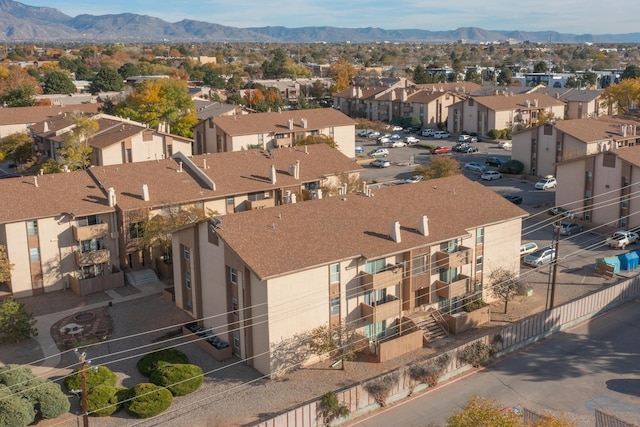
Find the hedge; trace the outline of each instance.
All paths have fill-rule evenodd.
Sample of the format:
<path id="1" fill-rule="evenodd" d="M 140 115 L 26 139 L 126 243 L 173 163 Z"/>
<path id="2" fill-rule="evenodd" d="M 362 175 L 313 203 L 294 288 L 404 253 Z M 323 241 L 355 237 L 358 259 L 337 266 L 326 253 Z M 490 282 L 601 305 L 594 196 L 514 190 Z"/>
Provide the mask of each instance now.
<path id="1" fill-rule="evenodd" d="M 150 377 L 150 382 L 160 386 L 165 387 L 175 396 L 183 396 L 191 393 L 197 390 L 203 383 L 203 370 L 198 366 L 190 364 L 169 364 L 160 367 L 153 372 Z"/>
<path id="2" fill-rule="evenodd" d="M 109 416 L 121 409 L 123 400 L 126 400 L 128 389 L 124 388 L 115 387 L 107 385 L 98 385 L 87 394 L 87 409 L 90 415 L 98 417 Z"/>
<path id="3" fill-rule="evenodd" d="M 163 412 L 171 405 L 173 397 L 170 391 L 154 384 L 150 383 L 139 383 L 127 392 L 127 400 L 124 405 L 127 412 L 131 415 L 137 418 L 147 418 L 155 416 Z"/>
<path id="4" fill-rule="evenodd" d="M 149 377 L 153 371 L 157 369 L 159 365 L 174 364 L 188 364 L 188 358 L 185 354 L 174 348 L 165 349 L 150 353 L 141 358 L 137 363 L 137 368 L 144 376 Z"/>

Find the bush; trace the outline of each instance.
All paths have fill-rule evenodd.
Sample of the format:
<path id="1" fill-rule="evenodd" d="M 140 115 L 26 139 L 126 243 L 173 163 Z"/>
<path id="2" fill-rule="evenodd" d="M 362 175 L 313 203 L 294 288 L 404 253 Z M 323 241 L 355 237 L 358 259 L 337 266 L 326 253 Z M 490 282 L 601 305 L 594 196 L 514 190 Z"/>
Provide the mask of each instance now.
<path id="1" fill-rule="evenodd" d="M 514 174 L 521 174 L 524 169 L 524 164 L 517 160 L 513 160 L 513 159 L 506 162 L 500 167 L 499 171 L 503 173 Z"/>
<path id="2" fill-rule="evenodd" d="M 90 391 L 97 386 L 102 385 L 115 386 L 117 381 L 117 376 L 106 367 L 100 365 L 95 372 L 92 368 L 86 368 L 86 381 L 87 391 Z M 64 382 L 65 386 L 68 390 L 77 390 L 82 388 L 80 368 L 77 368 L 71 375 L 66 378 Z"/>
<path id="3" fill-rule="evenodd" d="M 36 377 L 32 373 L 30 369 L 22 367 L 19 365 L 14 364 L 10 364 L 0 368 L 0 384 L 4 384 L 8 387 L 13 387 L 19 384 L 23 384 Z"/>
<path id="4" fill-rule="evenodd" d="M 163 412 L 171 405 L 173 397 L 170 391 L 154 384 L 148 383 L 140 383 L 133 387 L 127 394 L 128 401 L 124 404 L 126 411 L 131 415 L 137 418 L 147 418 L 155 416 Z"/>
<path id="5" fill-rule="evenodd" d="M 463 308 L 465 312 L 471 312 L 479 309 L 488 305 L 488 304 L 484 302 L 480 296 L 475 296 L 473 297 L 469 297 L 465 299 L 463 304 L 464 304 Z"/>
<path id="6" fill-rule="evenodd" d="M 4 300 L 0 306 L 0 343 L 7 342 L 17 343 L 28 339 L 37 336 L 36 320 L 34 318 L 33 314 L 27 312 L 22 303 L 16 302 L 12 296 Z"/>
<path id="7" fill-rule="evenodd" d="M 461 350 L 456 355 L 459 361 L 463 363 L 472 365 L 474 367 L 480 367 L 482 363 L 489 359 L 494 352 L 494 350 L 489 346 L 477 340 L 476 342 L 467 346 Z"/>
<path id="8" fill-rule="evenodd" d="M 144 376 L 149 377 L 153 371 L 157 369 L 159 365 L 170 364 L 188 364 L 188 358 L 185 354 L 174 348 L 169 348 L 167 349 L 161 350 L 150 353 L 141 358 L 137 363 L 137 368 Z"/>
<path id="9" fill-rule="evenodd" d="M 98 385 L 87 394 L 87 409 L 90 415 L 98 417 L 109 416 L 121 409 L 123 400 L 126 400 L 126 393 L 129 389 L 115 387 L 107 385 Z"/>
<path id="10" fill-rule="evenodd" d="M 364 386 L 365 390 L 370 394 L 379 405 L 383 407 L 386 406 L 386 400 L 394 386 L 398 383 L 399 377 L 398 373 L 396 372 L 368 383 Z"/>
<path id="11" fill-rule="evenodd" d="M 152 372 L 149 378 L 151 383 L 167 388 L 174 396 L 183 396 L 191 393 L 195 391 L 202 385 L 204 376 L 203 371 L 199 366 L 188 364 L 168 364 L 163 366 L 159 366 L 156 370 Z"/>
<path id="12" fill-rule="evenodd" d="M 512 129 L 510 128 L 506 128 L 501 131 L 502 133 L 501 138 L 511 140 L 512 138 Z"/>
<path id="13" fill-rule="evenodd" d="M 340 403 L 337 398 L 336 394 L 333 392 L 328 392 L 322 396 L 320 404 L 321 409 L 324 422 L 326 425 L 330 425 L 333 420 L 347 416 L 350 412 L 349 408 L 345 405 Z"/>
<path id="14" fill-rule="evenodd" d="M 35 377 L 27 383 L 19 385 L 12 389 L 15 392 L 20 392 L 23 397 L 30 403 L 40 417 L 46 419 L 54 419 L 69 411 L 70 407 L 70 402 L 67 396 L 63 393 L 59 384 L 51 382 L 42 378 Z"/>
<path id="15" fill-rule="evenodd" d="M 435 387 L 450 361 L 451 361 L 451 357 L 448 353 L 421 364 L 414 364 L 409 367 L 409 374 L 410 378 L 421 383 L 425 383 L 430 387 Z"/>
<path id="16" fill-rule="evenodd" d="M 492 129 L 487 132 L 487 135 L 490 139 L 495 140 L 499 139 L 501 138 L 502 132 L 496 129 Z"/>
<path id="17" fill-rule="evenodd" d="M 12 393 L 12 390 L 3 385 L 0 385 L 0 426 L 24 427 L 32 424 L 35 420 L 35 409 L 29 402 L 29 401 Z"/>

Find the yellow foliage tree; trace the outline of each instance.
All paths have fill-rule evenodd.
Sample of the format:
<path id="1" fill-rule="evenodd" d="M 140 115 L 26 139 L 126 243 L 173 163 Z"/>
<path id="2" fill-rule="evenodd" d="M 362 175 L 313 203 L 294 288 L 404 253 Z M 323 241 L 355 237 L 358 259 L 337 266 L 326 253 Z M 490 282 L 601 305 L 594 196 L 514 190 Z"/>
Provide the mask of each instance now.
<path id="1" fill-rule="evenodd" d="M 628 114 L 633 110 L 637 109 L 640 102 L 640 78 L 634 78 L 632 79 L 622 79 L 619 83 L 611 85 L 605 89 L 602 95 L 605 106 L 610 107 L 617 108 L 619 114 Z"/>
<path id="2" fill-rule="evenodd" d="M 329 71 L 329 76 L 335 80 L 335 86 L 332 92 L 336 93 L 347 88 L 351 86 L 352 79 L 355 75 L 355 69 L 353 66 L 353 64 L 342 58 L 338 61 L 330 64 Z"/>
<path id="3" fill-rule="evenodd" d="M 415 174 L 422 176 L 426 179 L 432 179 L 456 175 L 461 173 L 460 164 L 455 159 L 448 157 L 436 157 L 431 160 L 429 164 L 418 166 L 415 170 Z"/>

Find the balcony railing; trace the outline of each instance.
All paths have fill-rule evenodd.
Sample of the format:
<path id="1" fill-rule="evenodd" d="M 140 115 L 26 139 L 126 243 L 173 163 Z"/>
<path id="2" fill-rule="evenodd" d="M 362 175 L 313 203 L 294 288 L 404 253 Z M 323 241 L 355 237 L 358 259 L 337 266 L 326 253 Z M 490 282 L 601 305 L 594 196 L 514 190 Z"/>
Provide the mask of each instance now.
<path id="1" fill-rule="evenodd" d="M 361 303 L 361 316 L 372 323 L 376 323 L 391 318 L 399 317 L 400 313 L 400 299 L 393 296 L 387 296 L 385 303 L 370 305 L 365 303 Z"/>
<path id="2" fill-rule="evenodd" d="M 247 200 L 245 201 L 246 209 L 249 210 L 266 208 L 275 206 L 275 200 L 273 199 L 261 199 L 263 200 L 251 201 Z"/>
<path id="3" fill-rule="evenodd" d="M 97 238 L 103 238 L 107 236 L 109 231 L 109 227 L 107 223 L 99 223 L 101 224 L 90 225 L 86 226 L 78 227 L 74 225 L 73 228 L 74 239 L 77 241 L 91 240 Z"/>
<path id="4" fill-rule="evenodd" d="M 402 281 L 402 273 L 403 269 L 400 267 L 396 267 L 374 274 L 363 272 L 361 275 L 362 285 L 365 290 L 378 290 L 387 288 L 393 286 L 400 285 Z"/>
<path id="5" fill-rule="evenodd" d="M 436 290 L 436 294 L 440 297 L 450 299 L 454 297 L 459 297 L 465 295 L 474 291 L 471 287 L 471 277 L 463 275 L 459 275 L 458 280 L 450 283 L 444 282 L 440 280 L 435 281 Z"/>
<path id="6" fill-rule="evenodd" d="M 76 265 L 81 267 L 90 265 L 106 263 L 110 261 L 110 253 L 109 249 L 101 249 L 99 250 L 81 252 L 75 251 L 75 257 Z"/>
<path id="7" fill-rule="evenodd" d="M 472 249 L 463 246 L 459 246 L 457 251 L 451 252 L 437 251 L 435 255 L 436 255 L 436 268 L 443 269 L 448 269 L 460 267 L 472 263 Z"/>

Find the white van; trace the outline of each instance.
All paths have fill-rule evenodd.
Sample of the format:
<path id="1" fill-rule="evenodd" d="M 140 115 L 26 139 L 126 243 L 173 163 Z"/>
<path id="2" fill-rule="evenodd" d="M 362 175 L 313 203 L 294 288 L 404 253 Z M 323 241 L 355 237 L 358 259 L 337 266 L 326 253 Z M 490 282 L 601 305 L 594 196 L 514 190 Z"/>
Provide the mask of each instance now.
<path id="1" fill-rule="evenodd" d="M 434 135 L 435 131 L 434 129 L 426 128 L 421 130 L 421 136 L 427 137 L 431 137 Z"/>

